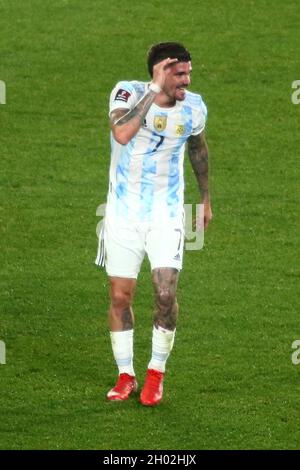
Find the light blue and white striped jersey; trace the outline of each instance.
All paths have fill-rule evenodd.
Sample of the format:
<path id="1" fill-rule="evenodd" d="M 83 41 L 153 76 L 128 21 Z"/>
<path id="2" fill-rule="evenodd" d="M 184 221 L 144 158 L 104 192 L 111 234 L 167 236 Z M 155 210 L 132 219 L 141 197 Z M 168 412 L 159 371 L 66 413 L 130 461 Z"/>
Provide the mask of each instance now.
<path id="1" fill-rule="evenodd" d="M 134 221 L 160 221 L 165 218 L 182 217 L 184 188 L 183 165 L 185 143 L 189 136 L 201 133 L 205 126 L 207 109 L 200 95 L 186 91 L 185 99 L 177 102 L 172 108 L 162 108 L 153 103 L 148 111 L 143 125 L 138 132 L 127 145 L 122 145 L 117 142 L 111 133 L 111 154 L 110 177 L 107 210 L 112 215 Z M 134 81 L 122 81 L 117 84 L 111 93 L 110 100 L 109 112 L 119 108 L 132 109 L 144 95 L 148 89 L 149 83 Z"/>

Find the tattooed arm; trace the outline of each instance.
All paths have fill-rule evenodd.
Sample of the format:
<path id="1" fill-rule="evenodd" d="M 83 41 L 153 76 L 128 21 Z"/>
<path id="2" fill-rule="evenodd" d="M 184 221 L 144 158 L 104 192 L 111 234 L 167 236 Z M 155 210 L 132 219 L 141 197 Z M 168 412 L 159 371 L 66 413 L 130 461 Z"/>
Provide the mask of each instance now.
<path id="1" fill-rule="evenodd" d="M 119 109 L 114 110 L 110 115 L 110 124 L 114 137 L 120 144 L 125 145 L 133 138 L 140 128 L 150 107 L 154 101 L 158 93 L 162 91 L 166 78 L 170 70 L 170 66 L 179 59 L 172 59 L 168 58 L 153 66 L 153 77 L 152 82 L 157 91 L 154 91 L 150 89 L 136 105 L 133 109 L 129 110 Z"/>
<path id="2" fill-rule="evenodd" d="M 204 228 L 208 228 L 207 227 L 209 223 L 212 218 L 212 214 L 210 202 L 209 186 L 208 175 L 209 171 L 208 160 L 208 149 L 205 137 L 204 130 L 199 135 L 193 136 L 191 135 L 188 140 L 188 155 L 199 186 L 200 192 L 204 206 Z"/>
<path id="3" fill-rule="evenodd" d="M 138 131 L 144 121 L 146 115 L 155 98 L 157 93 L 151 90 L 149 90 L 137 104 L 134 108 L 129 111 L 128 110 L 119 108 L 111 112 L 110 117 L 110 123 L 111 127 L 114 137 L 120 144 L 125 145 L 131 140 Z"/>

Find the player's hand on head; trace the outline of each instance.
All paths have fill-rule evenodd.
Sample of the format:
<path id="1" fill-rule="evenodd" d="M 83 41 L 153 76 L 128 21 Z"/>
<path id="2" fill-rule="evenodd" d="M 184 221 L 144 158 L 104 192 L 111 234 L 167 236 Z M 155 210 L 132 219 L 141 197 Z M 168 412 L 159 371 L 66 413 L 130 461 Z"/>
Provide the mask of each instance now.
<path id="1" fill-rule="evenodd" d="M 169 58 L 165 59 L 153 66 L 153 78 L 152 82 L 156 84 L 161 88 L 164 86 L 167 75 L 170 73 L 171 67 L 174 63 L 178 62 L 177 58 Z"/>

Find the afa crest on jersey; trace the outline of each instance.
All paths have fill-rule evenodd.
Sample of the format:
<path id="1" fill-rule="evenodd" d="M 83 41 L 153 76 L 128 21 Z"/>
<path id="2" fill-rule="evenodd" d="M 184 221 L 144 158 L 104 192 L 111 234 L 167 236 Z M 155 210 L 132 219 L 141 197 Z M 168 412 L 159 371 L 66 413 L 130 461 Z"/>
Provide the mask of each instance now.
<path id="1" fill-rule="evenodd" d="M 176 132 L 175 130 L 176 136 L 180 136 L 184 135 L 185 129 L 185 128 L 184 124 L 177 124 L 176 127 Z"/>
<path id="2" fill-rule="evenodd" d="M 155 129 L 159 132 L 161 132 L 165 130 L 167 125 L 167 116 L 154 116 L 154 125 Z"/>

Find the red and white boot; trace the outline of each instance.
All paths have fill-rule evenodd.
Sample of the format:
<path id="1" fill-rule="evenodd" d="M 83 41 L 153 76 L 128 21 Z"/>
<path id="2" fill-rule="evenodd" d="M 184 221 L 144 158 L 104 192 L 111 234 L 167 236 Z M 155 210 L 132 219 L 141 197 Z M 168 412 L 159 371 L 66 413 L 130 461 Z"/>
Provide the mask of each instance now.
<path id="1" fill-rule="evenodd" d="M 162 399 L 163 395 L 163 385 L 164 373 L 154 369 L 148 369 L 144 386 L 141 393 L 140 398 L 141 403 L 146 406 L 154 406 L 160 403 Z"/>
<path id="2" fill-rule="evenodd" d="M 116 385 L 107 393 L 107 399 L 111 401 L 122 401 L 127 400 L 132 392 L 136 392 L 138 385 L 134 375 L 132 376 L 126 373 L 121 373 L 118 378 Z"/>

